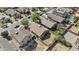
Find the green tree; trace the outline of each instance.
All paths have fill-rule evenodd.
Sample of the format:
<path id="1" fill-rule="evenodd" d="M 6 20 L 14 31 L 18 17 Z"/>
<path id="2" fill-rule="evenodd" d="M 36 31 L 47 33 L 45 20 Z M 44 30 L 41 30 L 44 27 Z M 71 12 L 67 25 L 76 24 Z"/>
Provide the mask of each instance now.
<path id="1" fill-rule="evenodd" d="M 53 33 L 57 36 L 54 38 L 57 40 L 60 40 L 62 37 L 61 33 L 63 32 L 61 31 L 65 31 L 56 25 L 52 28 Z"/>
<path id="2" fill-rule="evenodd" d="M 32 11 L 37 11 L 39 9 L 36 7 L 32 7 Z"/>
<path id="3" fill-rule="evenodd" d="M 67 19 L 66 19 L 63 21 L 67 24 L 68 24 L 72 23 Z"/>
<path id="4" fill-rule="evenodd" d="M 39 15 L 36 13 L 32 13 L 31 19 L 34 21 L 38 20 L 39 19 Z"/>
<path id="5" fill-rule="evenodd" d="M 21 23 L 24 27 L 29 25 L 27 24 L 29 23 L 27 19 L 23 19 L 21 22 Z"/>

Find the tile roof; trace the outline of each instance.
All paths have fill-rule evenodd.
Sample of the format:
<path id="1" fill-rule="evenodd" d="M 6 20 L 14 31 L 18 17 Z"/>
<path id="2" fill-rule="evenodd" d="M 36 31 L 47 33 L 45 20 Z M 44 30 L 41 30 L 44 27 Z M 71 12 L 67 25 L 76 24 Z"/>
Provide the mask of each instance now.
<path id="1" fill-rule="evenodd" d="M 30 40 L 31 36 L 31 32 L 30 34 L 29 30 L 26 30 L 22 27 L 20 27 L 16 29 L 10 31 L 11 35 L 17 40 L 18 40 L 18 41 L 21 45 L 22 41 L 26 40 L 25 41 L 28 42 L 26 41 Z M 25 43 L 24 41 L 23 44 L 24 43 Z"/>
<path id="2" fill-rule="evenodd" d="M 34 22 L 32 22 L 29 26 L 30 30 L 34 32 L 36 35 L 41 36 L 44 32 L 48 30 L 48 29 L 39 24 L 38 24 Z"/>
<path id="3" fill-rule="evenodd" d="M 64 20 L 64 18 L 51 13 L 48 13 L 48 17 L 49 17 L 53 20 L 57 22 L 61 22 L 60 23 Z"/>
<path id="4" fill-rule="evenodd" d="M 53 22 L 48 20 L 43 17 L 40 17 L 41 21 L 42 24 L 49 28 L 51 28 L 57 23 L 53 21 Z"/>
<path id="5" fill-rule="evenodd" d="M 17 13 L 18 13 L 18 12 L 12 9 L 9 9 L 5 11 L 6 14 L 10 14 L 11 16 Z"/>
<path id="6" fill-rule="evenodd" d="M 78 38 L 79 40 L 79 37 L 76 35 L 70 32 L 67 32 L 64 36 L 66 41 L 71 42 L 69 43 L 74 44 L 75 43 Z"/>

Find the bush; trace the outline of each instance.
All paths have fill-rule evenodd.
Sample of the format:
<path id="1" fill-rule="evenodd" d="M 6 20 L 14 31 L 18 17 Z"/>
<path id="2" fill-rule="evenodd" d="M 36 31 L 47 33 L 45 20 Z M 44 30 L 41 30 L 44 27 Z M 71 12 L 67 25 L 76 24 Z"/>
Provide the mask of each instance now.
<path id="1" fill-rule="evenodd" d="M 64 21 L 66 24 L 70 24 L 70 21 L 65 19 Z"/>
<path id="2" fill-rule="evenodd" d="M 39 19 L 39 15 L 35 13 L 34 14 L 33 12 L 31 17 L 33 21 L 35 21 Z"/>
<path id="3" fill-rule="evenodd" d="M 29 20 L 23 19 L 21 22 L 22 25 L 27 26 L 29 22 L 27 21 Z"/>
<path id="4" fill-rule="evenodd" d="M 53 25 L 52 31 L 56 31 L 57 29 L 57 25 L 55 25 L 54 27 Z"/>

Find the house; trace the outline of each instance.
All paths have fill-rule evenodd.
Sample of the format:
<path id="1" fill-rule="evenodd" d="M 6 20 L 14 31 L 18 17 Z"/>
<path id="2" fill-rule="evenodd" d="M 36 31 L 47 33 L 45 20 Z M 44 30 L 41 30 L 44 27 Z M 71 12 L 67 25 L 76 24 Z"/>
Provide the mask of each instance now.
<path id="1" fill-rule="evenodd" d="M 47 19 L 41 16 L 40 15 L 41 24 L 45 26 L 50 29 L 56 24 L 56 22 L 47 20 Z"/>
<path id="2" fill-rule="evenodd" d="M 28 11 L 28 8 L 24 7 L 20 7 L 16 9 L 18 12 L 23 12 L 21 13 L 26 12 Z"/>
<path id="3" fill-rule="evenodd" d="M 56 7 L 51 7 L 53 8 L 49 7 L 49 11 L 48 9 L 47 13 L 52 13 L 58 8 Z"/>
<path id="4" fill-rule="evenodd" d="M 18 12 L 12 9 L 7 9 L 4 13 L 11 16 L 15 15 L 16 14 L 20 14 Z"/>
<path id="5" fill-rule="evenodd" d="M 10 18 L 10 17 L 3 13 L 0 13 L 0 19 L 5 18 Z"/>
<path id="6" fill-rule="evenodd" d="M 34 48 L 34 40 L 32 35 L 31 32 L 29 30 L 25 30 L 23 26 L 20 26 L 19 28 L 15 28 L 16 29 L 10 30 L 10 33 L 12 37 L 19 45 L 18 44 L 19 48 L 22 48 L 26 50 L 30 50 L 32 46 Z M 17 44 L 15 43 L 15 44 Z M 16 46 L 17 46 L 17 45 Z M 30 48 L 30 49 L 29 48 Z"/>
<path id="7" fill-rule="evenodd" d="M 53 20 L 59 23 L 63 22 L 64 18 L 60 16 L 54 15 L 56 14 L 48 13 L 48 17 L 52 20 Z"/>
<path id="8" fill-rule="evenodd" d="M 31 13 L 30 14 L 30 9 L 25 7 L 20 7 L 16 9 L 16 10 L 22 14 L 30 15 Z"/>
<path id="9" fill-rule="evenodd" d="M 73 26 L 68 30 L 70 31 L 78 35 L 79 35 L 79 27 Z"/>
<path id="10" fill-rule="evenodd" d="M 77 43 L 76 42 L 79 38 L 79 36 L 76 35 L 70 32 L 67 32 L 64 36 L 65 40 L 70 43 L 71 43 L 72 47 L 73 46 Z"/>
<path id="11" fill-rule="evenodd" d="M 15 44 L 9 43 L 9 41 L 8 40 L 0 36 L 0 51 L 16 51 L 18 49 L 13 45 Z"/>
<path id="12" fill-rule="evenodd" d="M 68 13 L 72 11 L 73 10 L 69 8 L 59 7 L 56 9 L 56 12 L 63 14 L 66 12 L 68 12 Z"/>
<path id="13" fill-rule="evenodd" d="M 33 22 L 29 25 L 30 31 L 31 31 L 35 34 L 41 39 L 45 38 L 45 36 L 49 33 L 48 29 L 41 25 L 37 23 Z"/>

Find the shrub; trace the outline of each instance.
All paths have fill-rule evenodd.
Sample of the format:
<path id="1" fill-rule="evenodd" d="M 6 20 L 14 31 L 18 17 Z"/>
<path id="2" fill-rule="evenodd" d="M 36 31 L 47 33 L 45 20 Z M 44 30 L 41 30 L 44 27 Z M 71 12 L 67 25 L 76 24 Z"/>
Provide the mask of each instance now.
<path id="1" fill-rule="evenodd" d="M 31 17 L 33 21 L 35 21 L 39 19 L 39 15 L 35 13 L 34 14 L 33 12 Z"/>
<path id="2" fill-rule="evenodd" d="M 22 25 L 27 26 L 29 22 L 27 21 L 29 20 L 23 19 L 21 22 Z"/>

